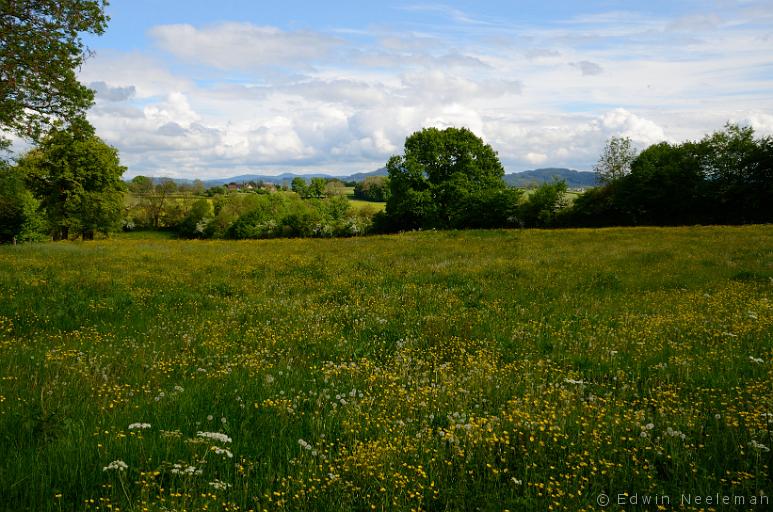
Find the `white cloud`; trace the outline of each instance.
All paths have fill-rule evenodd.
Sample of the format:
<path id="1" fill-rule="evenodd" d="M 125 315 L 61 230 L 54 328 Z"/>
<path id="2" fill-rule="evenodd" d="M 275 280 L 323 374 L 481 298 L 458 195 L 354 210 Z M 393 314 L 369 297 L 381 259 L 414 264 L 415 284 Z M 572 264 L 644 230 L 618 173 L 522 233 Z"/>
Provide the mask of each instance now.
<path id="1" fill-rule="evenodd" d="M 83 67 L 81 79 L 97 88 L 97 103 L 89 114 L 100 135 L 119 148 L 130 173 L 199 177 L 228 176 L 244 172 L 323 171 L 340 174 L 382 167 L 390 155 L 401 151 L 405 137 L 425 126 L 466 126 L 485 139 L 499 154 L 508 172 L 540 165 L 591 169 L 608 136 L 629 136 L 640 147 L 666 140 L 698 139 L 732 119 L 752 126 L 761 134 L 773 133 L 773 80 L 769 70 L 773 41 L 768 30 L 748 23 L 750 14 L 738 13 L 717 23 L 711 12 L 684 18 L 653 18 L 634 13 L 608 13 L 544 27 L 493 27 L 456 20 L 470 29 L 462 37 L 450 31 L 412 28 L 410 33 L 381 26 L 374 30 L 289 31 L 243 23 L 225 23 L 203 27 L 164 25 L 149 32 L 159 46 L 169 52 L 167 62 L 139 53 L 100 52 Z"/>
<path id="2" fill-rule="evenodd" d="M 636 115 L 622 108 L 618 108 L 603 115 L 601 122 L 606 131 L 614 135 L 631 138 L 633 141 L 646 146 L 668 140 L 663 129 L 652 121 Z"/>
<path id="3" fill-rule="evenodd" d="M 164 102 L 147 106 L 144 110 L 145 118 L 153 122 L 166 124 L 172 122 L 187 125 L 199 120 L 200 116 L 192 109 L 186 96 L 181 92 L 173 92 L 169 94 Z"/>
<path id="4" fill-rule="evenodd" d="M 526 159 L 529 163 L 537 165 L 541 164 L 548 160 L 547 154 L 530 152 L 526 154 Z"/>
<path id="5" fill-rule="evenodd" d="M 229 22 L 199 28 L 186 24 L 156 26 L 150 32 L 151 36 L 161 48 L 186 61 L 204 64 L 220 69 L 257 69 L 268 65 L 289 66 L 326 57 L 342 40 L 326 35 L 309 31 L 298 31 L 288 32 L 272 27 L 258 26 L 248 23 Z"/>

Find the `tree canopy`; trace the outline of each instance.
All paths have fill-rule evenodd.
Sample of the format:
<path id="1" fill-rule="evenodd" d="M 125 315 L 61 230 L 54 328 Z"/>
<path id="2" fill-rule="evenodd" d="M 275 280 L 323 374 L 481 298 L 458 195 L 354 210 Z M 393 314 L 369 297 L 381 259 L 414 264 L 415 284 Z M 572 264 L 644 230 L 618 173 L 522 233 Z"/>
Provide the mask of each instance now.
<path id="1" fill-rule="evenodd" d="M 504 170 L 495 151 L 467 128 L 449 128 L 442 130 L 435 128 L 426 128 L 406 138 L 403 156 L 393 156 L 386 165 L 389 175 L 390 194 L 386 208 L 386 215 L 390 229 L 439 228 L 459 228 L 470 227 L 479 220 L 470 218 L 471 205 L 476 211 L 489 209 L 484 205 L 491 201 L 502 201 L 507 187 L 503 180 Z M 491 194 L 492 190 L 503 194 Z M 490 211 L 501 211 L 493 207 Z"/>
<path id="2" fill-rule="evenodd" d="M 37 139 L 56 120 L 70 120 L 76 117 L 93 103 L 93 92 L 78 82 L 75 71 L 82 63 L 88 51 L 80 37 L 81 33 L 103 34 L 108 20 L 105 12 L 106 0 L 1 0 L 0 10 L 0 128 L 27 138 Z"/>
<path id="3" fill-rule="evenodd" d="M 633 148 L 631 139 L 627 137 L 613 137 L 607 140 L 604 150 L 594 169 L 600 183 L 611 183 L 629 174 L 631 170 L 631 166 L 637 155 L 637 151 Z"/>
<path id="4" fill-rule="evenodd" d="M 41 207 L 45 210 L 54 240 L 67 239 L 71 233 L 76 233 L 86 239 L 92 239 L 96 232 L 108 232 L 115 228 L 120 220 L 123 207 L 123 193 L 125 186 L 120 178 L 126 169 L 120 165 L 116 149 L 106 144 L 94 134 L 94 129 L 84 120 L 78 120 L 66 128 L 55 128 L 42 140 L 37 147 L 20 159 L 19 166 L 26 175 L 32 190 L 41 200 Z"/>
<path id="5" fill-rule="evenodd" d="M 662 143 L 650 146 L 631 161 L 629 172 L 607 181 L 604 186 L 587 192 L 578 198 L 562 220 L 563 225 L 657 225 L 766 223 L 773 220 L 773 136 L 756 138 L 752 128 L 729 124 L 723 129 L 706 136 L 701 141 L 676 144 Z"/>

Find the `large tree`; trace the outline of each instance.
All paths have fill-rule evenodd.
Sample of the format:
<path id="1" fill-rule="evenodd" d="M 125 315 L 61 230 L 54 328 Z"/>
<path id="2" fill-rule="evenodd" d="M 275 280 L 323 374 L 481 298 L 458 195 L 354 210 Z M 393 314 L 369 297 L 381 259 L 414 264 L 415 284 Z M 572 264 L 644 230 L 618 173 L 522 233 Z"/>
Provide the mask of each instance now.
<path id="1" fill-rule="evenodd" d="M 699 143 L 703 171 L 706 178 L 709 199 L 712 203 L 714 217 L 711 221 L 727 223 L 757 223 L 770 222 L 773 217 L 773 137 L 755 138 L 754 130 L 750 127 L 727 124 L 724 129 L 707 136 Z"/>
<path id="2" fill-rule="evenodd" d="M 632 164 L 636 158 L 637 152 L 633 146 L 630 138 L 626 137 L 611 137 L 607 141 L 602 154 L 594 168 L 598 181 L 604 184 L 608 184 L 618 180 L 630 173 Z"/>
<path id="3" fill-rule="evenodd" d="M 124 202 L 124 186 L 121 177 L 126 169 L 120 165 L 116 149 L 106 144 L 94 134 L 94 130 L 84 119 L 78 119 L 66 128 L 53 128 L 37 147 L 20 159 L 19 166 L 26 174 L 32 190 L 41 199 L 41 206 L 46 213 L 54 240 L 66 239 L 75 234 L 85 239 L 93 239 L 96 232 L 106 233 L 116 228 L 120 220 Z"/>
<path id="4" fill-rule="evenodd" d="M 36 139 L 56 120 L 71 120 L 84 112 L 93 102 L 93 92 L 78 82 L 75 71 L 82 63 L 88 51 L 80 37 L 81 33 L 102 34 L 108 19 L 105 13 L 106 0 L 0 0 L 0 130 L 12 132 L 22 137 Z"/>
<path id="5" fill-rule="evenodd" d="M 393 156 L 387 164 L 390 187 L 390 195 L 386 208 L 386 214 L 393 229 L 433 228 L 458 228 L 471 227 L 471 220 L 465 206 L 471 202 L 478 203 L 477 199 L 489 198 L 498 201 L 502 199 L 489 192 L 506 190 L 506 186 L 503 180 L 504 170 L 494 150 L 467 128 L 449 128 L 442 130 L 435 128 L 426 128 L 409 136 L 405 141 L 404 156 Z"/>

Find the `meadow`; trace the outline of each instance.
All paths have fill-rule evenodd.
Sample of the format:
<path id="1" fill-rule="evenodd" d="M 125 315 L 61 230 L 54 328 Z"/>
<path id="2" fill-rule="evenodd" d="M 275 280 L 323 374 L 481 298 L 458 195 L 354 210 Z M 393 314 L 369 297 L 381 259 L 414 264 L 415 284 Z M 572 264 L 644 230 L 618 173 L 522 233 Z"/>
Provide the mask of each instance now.
<path id="1" fill-rule="evenodd" d="M 601 492 L 612 497 L 611 511 L 638 507 L 617 505 L 617 496 L 672 496 L 667 510 L 764 510 L 773 488 L 771 468 L 773 461 L 773 226 L 433 232 L 341 239 L 305 239 L 229 242 L 130 238 L 83 243 L 68 242 L 0 247 L 0 506 L 7 510 L 171 511 L 378 510 L 487 510 L 597 511 Z M 723 506 L 678 502 L 680 496 L 743 496 L 746 504 Z"/>

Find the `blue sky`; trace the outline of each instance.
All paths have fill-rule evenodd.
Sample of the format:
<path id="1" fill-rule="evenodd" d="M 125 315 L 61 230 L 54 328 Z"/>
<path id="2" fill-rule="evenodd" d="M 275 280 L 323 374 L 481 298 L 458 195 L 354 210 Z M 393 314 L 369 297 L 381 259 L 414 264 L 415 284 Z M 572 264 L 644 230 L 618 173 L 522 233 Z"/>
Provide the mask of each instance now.
<path id="1" fill-rule="evenodd" d="M 400 153 L 405 136 L 425 126 L 468 126 L 496 149 L 509 173 L 548 165 L 590 170 L 608 136 L 630 136 L 640 148 L 657 142 L 696 139 L 730 121 L 752 125 L 761 135 L 773 132 L 773 0 L 656 2 L 481 1 L 421 2 L 187 1 L 113 0 L 107 10 L 112 18 L 105 36 L 86 38 L 95 55 L 80 70 L 81 80 L 97 90 L 97 101 L 89 115 L 101 136 L 119 149 L 131 176 L 139 174 L 207 178 L 249 173 L 276 174 L 284 172 L 347 174 L 382 167 L 390 155 Z"/>

